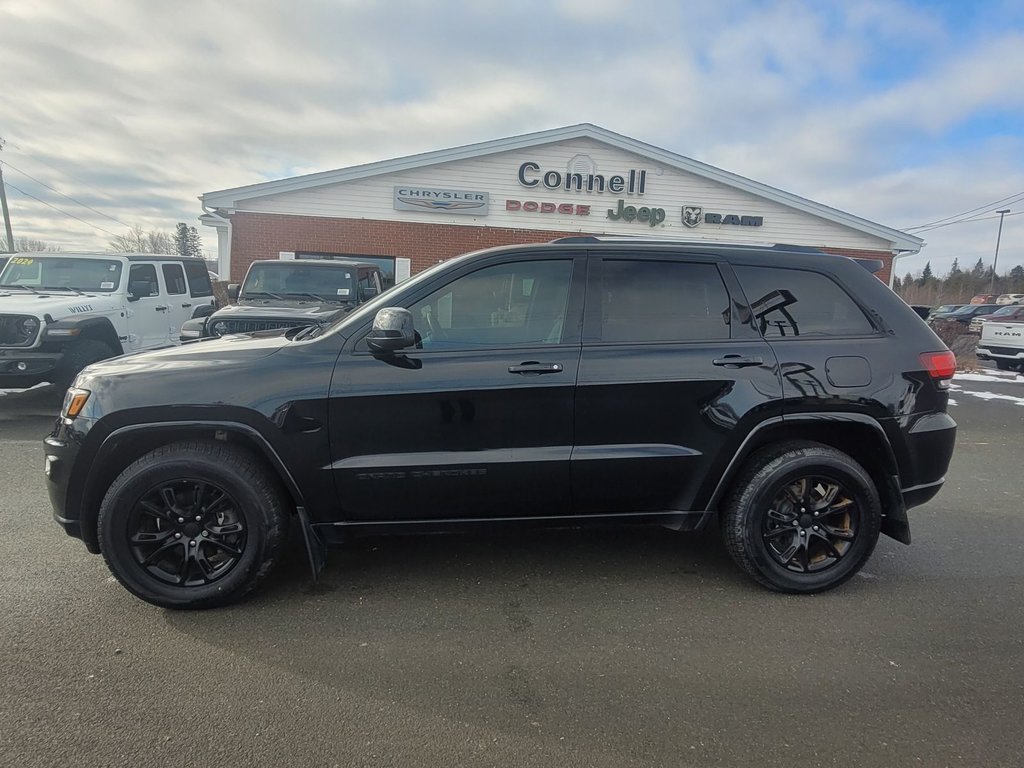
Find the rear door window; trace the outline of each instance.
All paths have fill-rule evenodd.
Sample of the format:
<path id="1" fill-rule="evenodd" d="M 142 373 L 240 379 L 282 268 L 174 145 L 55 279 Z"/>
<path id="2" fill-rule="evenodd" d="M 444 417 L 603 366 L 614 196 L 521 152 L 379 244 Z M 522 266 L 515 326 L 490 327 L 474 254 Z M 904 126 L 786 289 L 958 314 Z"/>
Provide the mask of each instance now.
<path id="1" fill-rule="evenodd" d="M 179 264 L 166 263 L 161 265 L 165 283 L 167 289 L 167 293 L 171 295 L 178 295 L 186 293 L 186 288 L 185 277 L 182 268 Z"/>
<path id="2" fill-rule="evenodd" d="M 729 339 L 730 335 L 729 317 L 730 307 L 728 293 L 716 264 L 660 260 L 608 259 L 603 262 L 600 285 L 601 337 L 602 342 L 666 342 Z"/>
<path id="3" fill-rule="evenodd" d="M 871 335 L 875 333 L 875 328 L 853 298 L 833 280 L 822 274 L 805 270 L 748 266 L 733 266 L 751 307 L 751 322 L 766 339 L 804 337 L 833 337 Z"/>

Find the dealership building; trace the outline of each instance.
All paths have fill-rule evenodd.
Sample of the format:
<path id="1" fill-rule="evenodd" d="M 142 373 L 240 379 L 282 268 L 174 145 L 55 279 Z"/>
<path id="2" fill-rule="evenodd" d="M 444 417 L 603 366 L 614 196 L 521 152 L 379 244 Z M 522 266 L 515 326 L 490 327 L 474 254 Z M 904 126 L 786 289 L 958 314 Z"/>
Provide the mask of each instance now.
<path id="1" fill-rule="evenodd" d="M 889 281 L 894 257 L 921 250 L 922 239 L 590 124 L 583 124 L 203 194 L 203 223 L 217 230 L 220 275 L 238 283 L 254 260 L 283 258 L 350 259 L 379 263 L 390 280 L 400 280 L 454 255 L 491 246 L 548 241 L 561 236 L 587 234 L 643 237 L 705 243 L 784 244 L 815 247 L 833 253 L 884 261 L 879 278 Z"/>

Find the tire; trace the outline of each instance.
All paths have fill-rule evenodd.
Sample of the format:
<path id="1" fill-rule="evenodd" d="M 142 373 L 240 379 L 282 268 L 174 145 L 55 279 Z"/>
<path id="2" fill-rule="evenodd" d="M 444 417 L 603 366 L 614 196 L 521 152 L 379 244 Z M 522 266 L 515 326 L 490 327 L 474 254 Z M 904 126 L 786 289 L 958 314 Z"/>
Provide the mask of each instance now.
<path id="1" fill-rule="evenodd" d="M 69 387 L 80 371 L 90 364 L 113 357 L 118 354 L 102 341 L 85 338 L 76 341 L 69 345 L 57 370 L 55 383 L 64 388 Z"/>
<path id="2" fill-rule="evenodd" d="M 196 441 L 166 445 L 148 453 L 125 469 L 112 484 L 99 509 L 98 530 L 100 549 L 112 573 L 125 588 L 143 600 L 165 608 L 194 609 L 215 607 L 236 601 L 255 588 L 276 564 L 286 537 L 288 514 L 283 495 L 266 465 L 244 450 L 224 443 Z"/>
<path id="3" fill-rule="evenodd" d="M 720 517 L 724 544 L 735 562 L 756 581 L 772 590 L 791 593 L 814 593 L 837 587 L 855 574 L 871 556 L 879 536 L 882 515 L 878 492 L 869 474 L 847 454 L 824 445 L 808 442 L 790 442 L 764 448 L 749 459 L 737 479 Z"/>
<path id="4" fill-rule="evenodd" d="M 997 358 L 995 360 L 996 366 L 998 370 L 1014 370 L 1016 367 L 1016 363 L 1012 361 Z"/>

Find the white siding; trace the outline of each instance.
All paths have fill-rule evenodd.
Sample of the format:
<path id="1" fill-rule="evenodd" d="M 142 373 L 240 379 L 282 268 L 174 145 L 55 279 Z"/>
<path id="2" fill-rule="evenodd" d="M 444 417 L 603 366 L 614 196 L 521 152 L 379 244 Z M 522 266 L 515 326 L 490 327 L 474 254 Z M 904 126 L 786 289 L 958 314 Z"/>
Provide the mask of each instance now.
<path id="1" fill-rule="evenodd" d="M 743 243 L 782 243 L 889 251 L 891 242 L 702 177 L 671 168 L 659 168 L 652 160 L 614 148 L 592 139 L 582 138 L 525 149 L 498 153 L 474 159 L 439 164 L 410 171 L 239 201 L 236 210 L 270 213 L 459 225 L 586 232 Z M 518 183 L 517 172 L 524 161 L 538 162 L 542 170 L 564 171 L 577 155 L 588 155 L 606 180 L 614 174 L 626 175 L 631 168 L 647 170 L 646 192 L 643 196 L 609 193 L 592 193 L 547 189 L 540 185 L 529 189 Z M 399 185 L 490 192 L 490 211 L 486 217 L 412 211 L 396 211 L 393 207 L 393 187 Z M 692 229 L 682 225 L 681 210 L 684 205 L 700 206 L 706 212 L 764 217 L 763 227 L 702 224 Z M 666 222 L 653 228 L 644 222 L 611 221 L 606 214 L 622 197 L 628 205 L 665 208 Z M 507 200 L 584 204 L 592 206 L 590 216 L 511 212 L 505 210 Z"/>

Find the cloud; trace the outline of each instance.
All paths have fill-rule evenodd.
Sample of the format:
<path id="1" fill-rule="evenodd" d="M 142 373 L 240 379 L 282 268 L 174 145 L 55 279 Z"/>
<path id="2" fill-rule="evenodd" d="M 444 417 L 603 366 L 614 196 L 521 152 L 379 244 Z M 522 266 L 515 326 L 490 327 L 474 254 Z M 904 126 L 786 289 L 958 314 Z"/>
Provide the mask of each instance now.
<path id="1" fill-rule="evenodd" d="M 477 3 L 312 1 L 289 4 L 95 0 L 87 5 L 8 0 L 0 4 L 0 42 L 5 86 L 0 92 L 0 135 L 11 142 L 2 156 L 34 177 L 126 223 L 168 230 L 179 220 L 194 222 L 200 211 L 196 197 L 203 192 L 587 121 L 894 227 L 923 223 L 1024 191 L 1024 91 L 1016 81 L 1024 68 L 1024 14 L 1014 2 L 947 6 L 865 0 L 837 5 L 792 1 L 726 0 L 713 4 L 525 0 L 513 6 Z M 95 225 L 85 225 L 11 191 L 15 233 L 74 247 L 103 247 L 116 225 L 9 170 L 11 183 Z M 941 265 L 994 249 L 994 225 L 987 221 L 930 231 L 925 252 L 899 266 Z M 1023 217 L 1006 219 L 1000 263 L 1024 262 Z"/>

